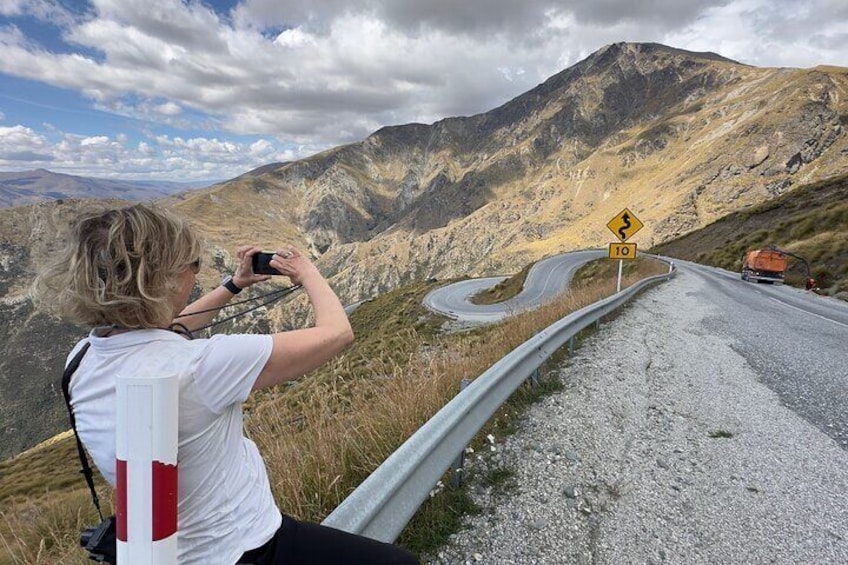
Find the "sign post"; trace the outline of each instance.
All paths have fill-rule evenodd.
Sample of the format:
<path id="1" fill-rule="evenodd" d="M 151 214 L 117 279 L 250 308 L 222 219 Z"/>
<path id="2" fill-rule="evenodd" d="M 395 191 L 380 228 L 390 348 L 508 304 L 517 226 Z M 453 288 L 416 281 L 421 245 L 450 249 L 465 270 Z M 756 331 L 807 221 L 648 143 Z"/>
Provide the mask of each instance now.
<path id="1" fill-rule="evenodd" d="M 609 248 L 609 257 L 612 259 L 618 259 L 619 263 L 617 285 L 617 292 L 620 292 L 624 260 L 634 260 L 636 257 L 637 245 L 634 243 L 624 243 L 644 226 L 642 223 L 629 209 L 625 208 L 607 223 L 607 227 L 617 236 L 621 243 L 610 243 Z"/>

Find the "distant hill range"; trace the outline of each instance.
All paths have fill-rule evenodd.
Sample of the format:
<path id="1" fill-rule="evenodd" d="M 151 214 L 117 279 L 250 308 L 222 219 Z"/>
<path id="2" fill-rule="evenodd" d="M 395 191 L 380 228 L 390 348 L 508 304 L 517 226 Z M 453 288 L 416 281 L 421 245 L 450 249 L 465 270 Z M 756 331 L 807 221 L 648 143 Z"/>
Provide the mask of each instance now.
<path id="1" fill-rule="evenodd" d="M 432 124 L 408 124 L 382 128 L 364 140 L 294 162 L 272 164 L 214 186 L 160 200 L 192 221 L 206 237 L 210 256 L 199 280 L 206 289 L 218 284 L 238 244 L 249 242 L 271 249 L 289 241 L 311 251 L 346 304 L 425 279 L 513 273 L 544 256 L 616 241 L 605 225 L 624 208 L 629 208 L 646 226 L 632 239 L 643 250 L 673 241 L 730 214 L 744 212 L 808 185 L 848 174 L 848 69 L 832 67 L 805 69 L 751 67 L 711 53 L 693 53 L 655 44 L 611 44 L 496 109 L 473 116 L 448 118 Z M 37 248 L 49 249 L 55 233 L 50 221 L 74 212 L 77 201 L 0 209 L 0 381 L 0 457 L 19 451 L 66 427 L 60 394 L 55 387 L 69 345 L 81 330 L 59 325 L 33 310 L 27 292 Z M 781 219 L 781 246 L 791 245 L 800 238 L 831 239 L 843 233 L 811 218 L 839 219 L 836 210 L 820 216 L 807 216 L 803 231 Z M 279 328 L 301 306 L 289 303 L 244 321 Z M 809 245 L 820 255 L 812 259 L 824 265 L 837 245 Z M 757 223 L 757 245 L 769 244 L 769 221 Z M 828 186 L 828 199 L 845 192 L 842 183 Z M 735 234 L 722 234 L 722 245 L 737 243 Z M 819 206 L 819 199 L 801 200 L 799 205 Z"/>
<path id="2" fill-rule="evenodd" d="M 196 183 L 145 181 L 131 181 L 90 178 L 57 173 L 42 169 L 17 172 L 0 172 L 0 207 L 4 208 L 38 203 L 46 201 L 70 199 L 120 199 L 132 201 L 154 200 L 193 189 L 210 186 L 210 182 Z"/>

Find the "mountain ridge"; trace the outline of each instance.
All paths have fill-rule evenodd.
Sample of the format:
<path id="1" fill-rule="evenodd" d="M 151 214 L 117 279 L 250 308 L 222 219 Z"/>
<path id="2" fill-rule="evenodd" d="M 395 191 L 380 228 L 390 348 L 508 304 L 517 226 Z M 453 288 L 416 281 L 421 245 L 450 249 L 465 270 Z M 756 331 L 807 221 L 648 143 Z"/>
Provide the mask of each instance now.
<path id="1" fill-rule="evenodd" d="M 271 250 L 288 241 L 310 251 L 346 304 L 381 294 L 413 281 L 516 272 L 530 262 L 562 251 L 603 246 L 614 240 L 605 224 L 626 206 L 646 225 L 633 239 L 642 249 L 675 239 L 738 210 L 774 199 L 798 186 L 848 172 L 848 144 L 844 130 L 848 122 L 848 68 L 778 69 L 750 67 L 714 54 L 696 55 L 655 44 L 613 43 L 491 111 L 468 117 L 445 118 L 434 123 L 383 127 L 360 142 L 334 148 L 298 161 L 269 164 L 222 183 L 159 201 L 192 221 L 207 239 L 210 258 L 198 279 L 206 290 L 218 284 L 231 263 L 235 245 L 250 242 Z M 0 318 L 7 320 L 6 344 L 38 344 L 49 322 L 31 309 L 26 292 L 38 248 L 47 253 L 52 244 L 48 218 L 73 213 L 77 201 L 0 210 Z M 46 382 L 28 383 L 31 406 L 61 406 L 46 380 L 55 375 L 74 330 L 64 326 L 40 351 L 29 346 L 19 352 L 6 345 L 0 373 L 0 397 L 9 398 L 28 374 L 38 374 Z M 304 316 L 303 298 L 244 320 L 243 326 L 283 327 Z M 8 420 L 0 413 L 2 445 L 12 445 L 25 413 Z M 62 425 L 64 416 L 59 411 L 38 421 L 46 427 L 26 440 L 30 445 L 48 435 L 44 430 Z"/>
<path id="2" fill-rule="evenodd" d="M 779 195 L 795 183 L 793 175 L 826 152 L 834 142 L 845 152 L 841 118 L 845 110 L 834 111 L 829 100 L 812 101 L 813 109 L 785 112 L 802 118 L 753 125 L 747 137 L 764 128 L 770 130 L 746 147 L 714 151 L 696 162 L 685 150 L 665 158 L 666 147 L 688 134 L 694 123 L 709 134 L 694 140 L 695 145 L 710 146 L 758 112 L 765 113 L 775 93 L 822 71 L 790 69 L 760 69 L 736 63 L 717 55 L 681 60 L 680 50 L 630 44 L 614 44 L 490 112 L 465 118 L 447 118 L 431 125 L 411 124 L 382 128 L 364 140 L 283 167 L 266 177 L 270 183 L 312 190 L 301 211 L 300 235 L 324 261 L 341 267 L 352 256 L 381 255 L 381 251 L 395 246 L 406 255 L 422 256 L 437 243 L 426 235 L 451 230 L 452 221 L 496 225 L 505 218 L 530 252 L 511 251 L 501 260 L 489 252 L 509 247 L 495 233 L 483 238 L 478 264 L 449 257 L 458 268 L 423 260 L 416 272 L 449 275 L 513 268 L 539 251 L 526 239 L 549 240 L 553 234 L 567 246 L 603 244 L 605 222 L 625 205 L 640 208 L 637 213 L 648 218 L 648 244 L 681 234 L 736 208 Z M 565 184 L 576 184 L 575 198 L 595 183 L 594 192 L 585 202 L 565 202 L 563 208 L 575 210 L 534 226 L 529 214 L 480 214 L 481 209 L 501 199 L 505 184 L 512 193 L 506 208 L 527 208 L 520 192 L 508 185 L 526 181 L 537 192 L 561 193 Z M 663 196 L 675 200 L 682 213 L 651 215 L 653 195 L 646 197 L 644 187 L 619 186 L 652 159 L 654 167 L 673 160 L 692 165 L 662 182 L 673 189 L 689 176 L 687 190 Z M 592 216 L 591 237 L 576 241 L 552 225 Z M 844 68 L 832 76 L 825 73 L 803 88 L 845 89 Z M 384 284 L 359 283 L 359 298 L 389 288 L 402 278 L 388 275 Z M 553 92 L 564 93 L 570 104 L 534 103 Z M 821 171 L 804 171 L 804 182 L 825 176 L 834 166 L 832 159 Z M 586 69 L 613 70 L 605 85 Z M 756 88 L 760 89 L 755 105 L 738 102 Z M 637 191 L 643 193 L 638 207 L 621 196 Z M 601 180 L 600 168 L 621 173 Z M 787 103 L 803 108 L 803 100 L 787 97 Z M 544 205 L 536 198 L 530 211 L 539 211 Z M 590 209 L 599 203 L 604 215 Z M 671 91 L 659 88 L 671 80 Z M 504 123 L 517 124 L 511 129 L 502 129 Z M 705 99 L 715 108 L 705 111 Z M 221 197 L 226 183 L 215 190 Z M 410 242 L 389 241 L 393 236 Z M 645 51 L 661 60 L 646 58 Z"/>
<path id="3" fill-rule="evenodd" d="M 90 198 L 94 199 L 119 198 L 134 201 L 159 199 L 170 195 L 208 186 L 212 183 L 157 181 L 132 181 L 85 177 L 53 172 L 45 169 L 37 169 L 17 172 L 0 172 L 0 208 L 26 205 L 44 201 L 62 200 L 72 198 Z"/>

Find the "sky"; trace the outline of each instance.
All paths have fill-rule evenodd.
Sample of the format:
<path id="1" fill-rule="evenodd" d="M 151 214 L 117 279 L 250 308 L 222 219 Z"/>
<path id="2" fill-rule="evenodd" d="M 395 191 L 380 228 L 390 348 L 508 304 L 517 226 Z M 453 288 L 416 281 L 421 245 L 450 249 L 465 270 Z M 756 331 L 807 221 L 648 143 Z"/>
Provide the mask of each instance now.
<path id="1" fill-rule="evenodd" d="M 0 171 L 21 171 L 42 168 L 55 172 L 100 178 L 189 182 L 226 180 L 268 163 L 297 160 L 339 145 L 360 141 L 381 127 L 415 122 L 428 124 L 447 117 L 475 115 L 492 109 L 529 90 L 606 45 L 618 42 L 655 42 L 690 51 L 711 51 L 746 64 L 764 67 L 811 67 L 822 64 L 848 66 L 848 0 L 0 0 Z"/>

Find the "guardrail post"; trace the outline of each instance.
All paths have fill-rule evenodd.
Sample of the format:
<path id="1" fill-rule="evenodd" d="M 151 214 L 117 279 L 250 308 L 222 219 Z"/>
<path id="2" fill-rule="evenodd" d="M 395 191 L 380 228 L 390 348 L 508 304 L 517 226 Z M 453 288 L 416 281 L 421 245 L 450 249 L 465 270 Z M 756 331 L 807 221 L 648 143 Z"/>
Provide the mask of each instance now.
<path id="1" fill-rule="evenodd" d="M 177 565 L 177 481 L 178 413 L 179 382 L 176 375 L 162 377 L 117 377 L 116 434 L 116 518 L 116 536 L 117 562 L 122 565 Z"/>
<path id="2" fill-rule="evenodd" d="M 462 481 L 462 475 L 464 467 L 464 462 L 465 448 L 463 448 L 457 456 L 451 466 L 451 472 L 450 483 L 452 488 L 460 488 Z M 462 379 L 460 383 L 460 393 L 473 381 L 470 379 Z"/>
<path id="3" fill-rule="evenodd" d="M 534 388 L 538 386 L 540 373 L 539 368 L 535 368 L 529 377 L 530 385 Z"/>
<path id="4" fill-rule="evenodd" d="M 569 350 L 569 355 L 572 357 L 575 351 L 575 339 L 576 338 L 572 337 L 568 340 Z"/>

